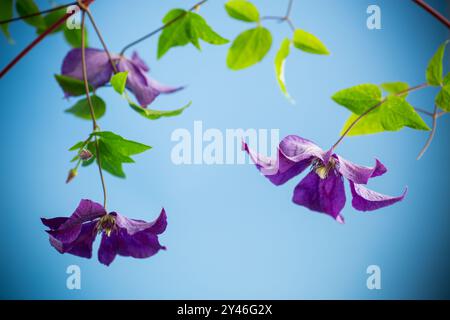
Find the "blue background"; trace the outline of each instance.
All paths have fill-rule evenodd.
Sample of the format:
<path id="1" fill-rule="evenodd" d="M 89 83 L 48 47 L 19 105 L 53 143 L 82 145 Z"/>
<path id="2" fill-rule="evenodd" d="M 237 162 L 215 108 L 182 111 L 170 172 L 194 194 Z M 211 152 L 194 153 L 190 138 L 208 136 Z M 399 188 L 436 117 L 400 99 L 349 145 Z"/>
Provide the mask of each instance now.
<path id="1" fill-rule="evenodd" d="M 346 139 L 337 152 L 356 163 L 371 165 L 378 156 L 389 169 L 388 174 L 371 182 L 370 187 L 383 193 L 396 195 L 409 185 L 408 197 L 397 205 L 371 213 L 362 213 L 352 209 L 349 196 L 343 213 L 347 224 L 343 226 L 326 217 L 290 203 L 291 194 L 300 177 L 280 187 L 274 187 L 251 166 L 175 166 L 171 161 L 171 133 L 178 128 L 193 130 L 194 120 L 202 120 L 205 128 L 280 128 L 281 135 L 296 134 L 313 140 L 325 148 L 334 143 L 349 112 L 329 99 L 334 92 L 361 83 L 381 83 L 387 81 L 406 81 L 413 85 L 425 82 L 425 66 L 438 47 L 448 36 L 446 28 L 409 0 L 371 1 L 296 0 L 292 17 L 297 26 L 313 33 L 323 40 L 332 53 L 329 57 L 309 55 L 294 49 L 287 63 L 287 85 L 297 104 L 292 106 L 280 93 L 273 72 L 273 58 L 282 38 L 291 34 L 288 26 L 268 20 L 266 24 L 274 33 L 273 49 L 261 64 L 240 72 L 229 71 L 225 63 L 228 46 L 203 45 L 202 53 L 191 46 L 173 49 L 160 60 L 156 59 L 157 36 L 135 47 L 152 68 L 152 76 L 165 83 L 190 85 L 184 92 L 159 98 L 152 107 L 161 109 L 180 106 L 192 99 L 193 105 L 182 116 L 150 122 L 132 111 L 111 89 L 101 89 L 100 94 L 108 103 L 107 115 L 100 121 L 101 129 L 114 131 L 125 137 L 152 145 L 154 149 L 136 157 L 137 163 L 125 167 L 128 178 L 123 180 L 107 175 L 110 208 L 130 217 L 153 220 L 163 205 L 168 212 L 169 227 L 160 239 L 169 249 L 146 261 L 120 257 L 108 268 L 95 261 L 57 253 L 50 245 L 39 218 L 71 214 L 82 197 L 101 202 L 102 196 L 95 166 L 82 171 L 72 185 L 63 184 L 73 155 L 66 150 L 89 133 L 92 124 L 63 113 L 75 100 L 66 102 L 52 75 L 59 72 L 62 59 L 69 48 L 60 35 L 49 37 L 0 81 L 2 150 L 0 158 L 1 193 L 0 274 L 0 298 L 66 299 L 107 298 L 170 299 L 228 299 L 405 298 L 450 298 L 450 267 L 449 163 L 450 117 L 440 118 L 436 139 L 422 160 L 415 159 L 429 134 L 412 130 Z M 190 7 L 192 1 L 97 1 L 92 10 L 110 48 L 117 52 L 128 42 L 158 27 L 164 14 L 173 7 Z M 231 39 L 250 25 L 230 19 L 223 8 L 224 1 L 215 0 L 202 7 L 201 13 L 219 34 Z M 0 38 L 0 65 L 4 65 L 34 38 L 34 30 L 21 22 L 10 26 L 16 42 L 12 47 Z M 378 4 L 382 11 L 382 30 L 369 31 L 366 27 L 366 10 L 369 4 Z M 66 268 L 72 264 L 80 265 L 82 273 L 82 290 L 69 291 L 66 287 Z M 288 1 L 260 1 L 255 1 L 263 15 L 283 15 Z M 368 290 L 366 268 L 374 263 L 382 269 L 382 290 Z M 428 89 L 410 95 L 410 103 L 431 110 L 436 90 Z M 431 4 L 445 13 L 447 1 L 429 0 Z M 90 28 L 91 46 L 100 47 Z M 48 1 L 38 1 L 42 9 L 49 6 Z"/>

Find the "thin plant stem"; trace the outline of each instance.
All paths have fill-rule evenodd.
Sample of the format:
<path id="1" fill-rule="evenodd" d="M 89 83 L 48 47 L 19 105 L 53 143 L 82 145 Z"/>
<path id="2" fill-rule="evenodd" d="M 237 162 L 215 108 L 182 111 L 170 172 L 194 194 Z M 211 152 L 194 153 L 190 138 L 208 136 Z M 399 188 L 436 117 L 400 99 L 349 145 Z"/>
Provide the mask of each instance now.
<path id="1" fill-rule="evenodd" d="M 450 29 L 450 21 L 436 10 L 428 4 L 423 0 L 413 0 L 416 4 L 423 8 L 423 9 L 429 13 L 448 28 Z"/>
<path id="2" fill-rule="evenodd" d="M 82 65 L 83 79 L 88 103 L 92 121 L 93 129 L 94 134 L 98 129 L 95 113 L 90 93 L 88 79 L 86 59 L 86 40 L 84 31 L 85 27 L 86 10 L 83 10 L 82 16 L 81 31 L 81 47 Z M 104 198 L 103 205 L 106 211 L 107 201 L 107 191 L 102 169 L 101 162 L 101 155 L 98 141 L 97 136 L 94 135 L 94 140 L 96 152 L 97 165 L 98 167 L 103 193 Z"/>
<path id="3" fill-rule="evenodd" d="M 2 70 L 0 72 L 0 79 L 8 72 L 25 56 L 38 44 L 48 35 L 58 28 L 59 27 L 71 16 L 76 12 L 72 12 L 66 14 L 41 34 L 18 55 Z"/>
<path id="4" fill-rule="evenodd" d="M 293 5 L 294 0 L 289 0 L 288 8 L 286 12 L 286 16 L 287 18 L 290 17 L 292 11 Z"/>
<path id="5" fill-rule="evenodd" d="M 56 11 L 62 9 L 66 8 L 73 5 L 77 5 L 77 2 L 73 2 L 65 5 L 62 5 L 49 9 L 34 13 L 18 17 L 13 18 L 6 20 L 2 20 L 0 21 L 0 25 L 22 20 L 30 18 L 44 14 Z"/>
<path id="6" fill-rule="evenodd" d="M 432 116 L 433 120 L 432 129 L 425 145 L 420 152 L 417 158 L 417 160 L 420 160 L 423 156 L 431 144 L 432 141 L 435 135 L 437 127 L 438 111 L 439 111 L 437 105 L 435 105 L 434 111 Z"/>
<path id="7" fill-rule="evenodd" d="M 200 6 L 207 2 L 209 0 L 203 0 L 197 3 L 188 10 L 171 20 L 166 23 L 162 26 L 153 31 L 146 35 L 132 42 L 127 45 L 121 50 L 120 55 L 124 55 L 125 52 L 130 48 L 149 38 L 150 38 L 163 30 L 177 21 L 181 19 L 186 16 L 187 13 L 195 10 Z"/>
<path id="8" fill-rule="evenodd" d="M 435 114 L 432 112 L 430 112 L 426 110 L 419 108 L 414 108 L 416 112 L 417 111 L 418 112 L 432 117 Z"/>
<path id="9" fill-rule="evenodd" d="M 90 20 L 99 39 L 104 49 L 107 54 L 108 58 L 113 69 L 114 73 L 117 73 L 117 68 L 112 57 L 112 55 L 108 48 L 100 31 L 94 19 L 94 18 L 89 9 L 87 9 L 86 12 Z"/>

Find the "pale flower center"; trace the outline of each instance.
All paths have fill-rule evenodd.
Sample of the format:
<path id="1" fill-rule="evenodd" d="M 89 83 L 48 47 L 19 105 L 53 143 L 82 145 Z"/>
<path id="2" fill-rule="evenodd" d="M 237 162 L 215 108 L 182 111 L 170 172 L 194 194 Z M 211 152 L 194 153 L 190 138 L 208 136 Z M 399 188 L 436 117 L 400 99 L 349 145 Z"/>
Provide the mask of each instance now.
<path id="1" fill-rule="evenodd" d="M 316 161 L 313 165 L 313 170 L 314 168 L 316 174 L 322 179 L 326 179 L 327 178 L 330 171 L 331 170 L 335 168 L 336 164 L 336 162 L 334 158 L 330 158 L 329 162 L 325 165 L 321 160 L 316 160 Z"/>
<path id="2" fill-rule="evenodd" d="M 97 224 L 97 231 L 98 233 L 105 232 L 108 237 L 110 236 L 112 231 L 116 229 L 116 225 L 115 216 L 108 214 L 100 218 L 100 219 Z"/>

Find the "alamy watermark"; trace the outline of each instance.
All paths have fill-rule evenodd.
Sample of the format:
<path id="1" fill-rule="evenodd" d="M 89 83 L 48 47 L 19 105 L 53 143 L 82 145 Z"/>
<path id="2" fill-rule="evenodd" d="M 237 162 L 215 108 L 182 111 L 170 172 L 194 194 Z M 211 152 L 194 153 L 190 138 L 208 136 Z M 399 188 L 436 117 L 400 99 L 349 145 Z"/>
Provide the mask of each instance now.
<path id="1" fill-rule="evenodd" d="M 66 285 L 67 289 L 72 290 L 81 290 L 81 270 L 79 266 L 77 265 L 71 265 L 67 267 L 66 272 L 69 275 L 66 280 Z"/>
<path id="2" fill-rule="evenodd" d="M 171 161 L 176 165 L 243 165 L 253 163 L 243 148 L 243 142 L 248 143 L 255 155 L 258 153 L 271 157 L 276 158 L 280 139 L 279 129 L 228 129 L 222 130 L 215 128 L 209 128 L 205 130 L 202 121 L 194 121 L 192 131 L 185 128 L 180 128 L 173 131 L 171 135 L 171 141 L 176 143 L 173 147 L 171 153 Z"/>
<path id="3" fill-rule="evenodd" d="M 72 30 L 77 30 L 81 29 L 81 20 L 80 11 L 81 9 L 76 5 L 72 5 L 67 7 L 66 12 L 67 14 L 71 13 L 75 13 L 69 17 L 66 22 L 66 25 L 67 29 Z"/>
<path id="4" fill-rule="evenodd" d="M 367 19 L 366 24 L 368 29 L 371 30 L 379 30 L 382 28 L 381 21 L 381 8 L 377 5 L 372 5 L 368 6 L 366 13 L 370 15 Z"/>
<path id="5" fill-rule="evenodd" d="M 369 290 L 381 290 L 381 268 L 377 265 L 371 265 L 367 267 L 366 272 L 369 276 L 366 281 L 366 285 Z"/>

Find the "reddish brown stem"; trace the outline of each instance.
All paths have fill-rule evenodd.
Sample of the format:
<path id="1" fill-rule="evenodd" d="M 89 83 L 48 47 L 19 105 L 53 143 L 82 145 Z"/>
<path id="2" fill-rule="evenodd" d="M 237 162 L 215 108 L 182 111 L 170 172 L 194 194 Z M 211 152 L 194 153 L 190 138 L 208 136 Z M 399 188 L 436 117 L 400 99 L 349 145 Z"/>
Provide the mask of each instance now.
<path id="1" fill-rule="evenodd" d="M 423 0 L 413 0 L 416 4 L 420 6 L 429 13 L 434 16 L 434 17 L 448 28 L 450 29 L 450 21 L 436 10 L 428 4 Z"/>
<path id="2" fill-rule="evenodd" d="M 12 68 L 25 56 L 38 44 L 48 35 L 58 28 L 59 27 L 71 16 L 76 12 L 72 12 L 64 15 L 61 19 L 56 22 L 40 35 L 17 56 L 0 72 L 0 79 Z"/>

